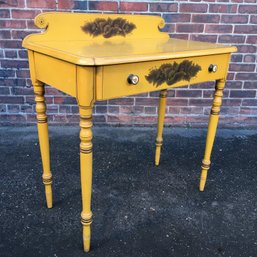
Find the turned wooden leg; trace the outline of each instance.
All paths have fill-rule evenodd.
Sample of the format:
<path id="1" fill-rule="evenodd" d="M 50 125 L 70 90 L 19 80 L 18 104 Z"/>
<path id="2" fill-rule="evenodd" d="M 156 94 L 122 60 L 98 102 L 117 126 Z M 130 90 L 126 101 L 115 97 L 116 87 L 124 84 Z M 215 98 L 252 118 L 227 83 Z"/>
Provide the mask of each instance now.
<path id="1" fill-rule="evenodd" d="M 50 169 L 50 159 L 49 144 L 48 127 L 46 111 L 46 107 L 44 93 L 44 84 L 38 81 L 36 81 L 33 86 L 34 86 L 35 97 L 36 105 L 37 120 L 38 134 L 41 154 L 43 170 L 43 175 L 42 175 L 44 186 L 45 184 L 45 191 L 47 206 L 48 208 L 52 208 L 52 177 Z"/>
<path id="2" fill-rule="evenodd" d="M 209 120 L 207 136 L 206 141 L 206 145 L 205 149 L 204 158 L 202 162 L 202 168 L 200 182 L 200 188 L 199 186 L 200 191 L 204 191 L 204 189 L 207 177 L 207 174 L 210 167 L 210 159 L 213 145 L 216 133 L 219 117 L 220 109 L 222 102 L 223 91 L 225 84 L 225 80 L 222 79 L 217 81 L 216 80 L 216 84 L 214 97 L 213 101 L 210 115 Z"/>
<path id="3" fill-rule="evenodd" d="M 83 226 L 83 241 L 84 251 L 87 252 L 90 250 L 90 226 L 92 222 L 91 202 L 92 180 L 92 138 L 93 136 L 91 128 L 92 126 L 92 108 L 84 109 L 80 106 L 80 141 L 81 139 L 80 148 L 80 162 L 81 180 L 82 202 L 81 222 Z"/>
<path id="4" fill-rule="evenodd" d="M 157 131 L 156 144 L 155 161 L 155 165 L 158 166 L 160 161 L 160 158 L 161 148 L 163 140 L 162 136 L 163 130 L 165 113 L 166 105 L 167 93 L 167 89 L 160 91 L 159 101 L 158 116 L 158 124 Z"/>

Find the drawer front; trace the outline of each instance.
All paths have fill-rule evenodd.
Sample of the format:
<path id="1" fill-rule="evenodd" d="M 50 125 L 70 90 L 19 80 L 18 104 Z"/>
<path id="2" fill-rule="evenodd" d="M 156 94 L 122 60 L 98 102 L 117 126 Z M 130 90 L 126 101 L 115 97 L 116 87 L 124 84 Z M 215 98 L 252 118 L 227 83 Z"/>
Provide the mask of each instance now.
<path id="1" fill-rule="evenodd" d="M 223 54 L 221 55 L 216 55 L 196 57 L 157 61 L 125 64 L 105 66 L 99 69 L 97 73 L 97 100 L 107 99 L 138 94 L 148 92 L 181 86 L 224 78 L 226 76 L 230 54 Z M 132 74 L 137 76 L 129 78 L 133 80 L 129 82 L 128 77 Z"/>

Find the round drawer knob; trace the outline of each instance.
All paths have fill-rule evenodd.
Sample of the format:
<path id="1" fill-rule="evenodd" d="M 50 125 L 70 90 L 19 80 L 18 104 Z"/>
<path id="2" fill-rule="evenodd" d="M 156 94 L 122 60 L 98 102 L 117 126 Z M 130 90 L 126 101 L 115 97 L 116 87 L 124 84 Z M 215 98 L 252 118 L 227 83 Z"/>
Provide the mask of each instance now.
<path id="1" fill-rule="evenodd" d="M 130 74 L 127 79 L 128 83 L 134 85 L 136 85 L 139 81 L 139 77 L 137 75 L 131 74 Z"/>
<path id="2" fill-rule="evenodd" d="M 209 71 L 210 72 L 216 73 L 215 72 L 217 71 L 218 67 L 216 64 L 211 64 L 208 69 Z"/>

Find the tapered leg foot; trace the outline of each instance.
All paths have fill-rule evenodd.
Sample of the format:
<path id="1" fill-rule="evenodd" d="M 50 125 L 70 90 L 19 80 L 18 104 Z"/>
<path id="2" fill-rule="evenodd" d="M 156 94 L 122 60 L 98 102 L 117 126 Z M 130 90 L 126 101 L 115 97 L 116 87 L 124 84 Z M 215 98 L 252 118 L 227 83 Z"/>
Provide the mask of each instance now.
<path id="1" fill-rule="evenodd" d="M 204 191 L 205 183 L 206 185 L 207 174 L 210 167 L 210 161 L 207 161 L 203 160 L 202 163 L 202 168 L 200 180 L 200 185 L 199 187 L 200 191 Z"/>
<path id="2" fill-rule="evenodd" d="M 89 252 L 90 250 L 90 244 L 91 234 L 91 230 L 90 226 L 92 222 L 92 213 L 87 214 L 87 215 L 82 213 L 81 216 L 81 222 L 83 226 L 83 248 L 85 252 Z"/>
<path id="3" fill-rule="evenodd" d="M 43 177 L 42 175 L 43 182 L 45 186 L 45 191 L 47 206 L 48 208 L 52 208 L 53 203 L 52 202 L 52 175 L 50 169 L 50 151 L 49 142 L 48 127 L 46 111 L 46 107 L 44 93 L 44 84 L 41 82 L 37 81 L 33 84 L 35 95 L 36 106 L 37 120 L 38 133 L 40 148 L 41 155 L 43 170 Z"/>
<path id="4" fill-rule="evenodd" d="M 202 162 L 202 169 L 201 173 L 199 189 L 200 191 L 204 191 L 205 186 L 207 177 L 208 171 L 210 167 L 210 159 L 214 141 L 219 118 L 220 109 L 222 102 L 223 90 L 225 85 L 225 81 L 223 79 L 216 81 L 216 83 L 215 92 L 211 110 L 208 127 L 204 157 L 203 161 Z"/>
<path id="5" fill-rule="evenodd" d="M 163 140 L 162 136 L 164 123 L 165 111 L 166 107 L 167 89 L 160 91 L 159 101 L 158 116 L 158 123 L 156 140 L 156 144 L 155 159 L 155 165 L 158 166 L 160 162 L 161 147 L 162 145 Z"/>
<path id="6" fill-rule="evenodd" d="M 47 208 L 52 208 L 53 204 L 52 197 L 52 176 L 44 176 L 43 174 L 42 179 L 43 177 L 43 182 L 45 186 L 45 194 L 46 198 Z"/>
<path id="7" fill-rule="evenodd" d="M 93 136 L 91 128 L 92 126 L 92 108 L 85 108 L 80 107 L 80 141 L 81 139 L 80 148 L 80 162 L 81 180 L 82 202 L 82 206 L 81 221 L 83 228 L 83 243 L 84 251 L 87 252 L 90 250 L 90 226 L 92 222 L 91 202 L 92 180 L 92 138 Z"/>

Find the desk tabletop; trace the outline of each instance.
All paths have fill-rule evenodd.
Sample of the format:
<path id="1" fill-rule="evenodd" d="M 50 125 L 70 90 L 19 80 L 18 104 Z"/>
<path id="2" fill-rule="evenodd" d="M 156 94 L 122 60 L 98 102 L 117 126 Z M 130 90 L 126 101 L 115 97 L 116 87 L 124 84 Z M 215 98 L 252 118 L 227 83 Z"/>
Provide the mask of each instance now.
<path id="1" fill-rule="evenodd" d="M 161 17 L 155 16 L 126 15 L 120 14 L 92 14 L 48 13 L 44 13 L 36 17 L 35 22 L 38 27 L 47 29 L 44 33 L 32 34 L 25 38 L 23 42 L 23 46 L 28 49 L 54 57 L 77 65 L 94 66 L 127 63 L 168 59 L 228 53 L 235 52 L 237 47 L 193 41 L 176 39 L 169 38 L 168 34 L 158 30 L 165 25 Z M 118 29 L 115 23 L 119 22 L 125 30 Z M 98 22 L 101 25 L 97 31 L 92 29 L 98 26 Z M 118 30 L 106 30 L 110 27 L 110 23 L 113 28 Z M 103 28 L 101 33 L 101 26 Z"/>

